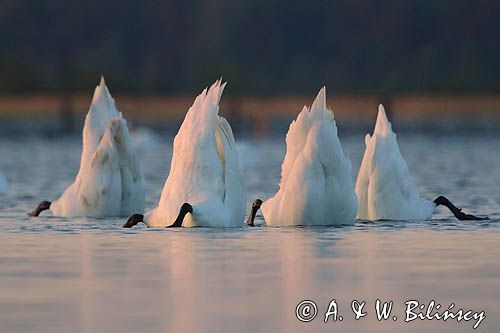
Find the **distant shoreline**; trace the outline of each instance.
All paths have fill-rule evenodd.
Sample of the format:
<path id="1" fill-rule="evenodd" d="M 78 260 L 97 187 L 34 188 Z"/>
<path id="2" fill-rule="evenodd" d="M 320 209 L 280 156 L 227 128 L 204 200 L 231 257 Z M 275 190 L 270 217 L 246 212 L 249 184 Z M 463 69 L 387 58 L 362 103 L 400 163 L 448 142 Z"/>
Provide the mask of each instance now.
<path id="1" fill-rule="evenodd" d="M 500 94 L 402 94 L 389 96 L 369 95 L 337 95 L 329 94 L 327 104 L 333 109 L 336 120 L 343 129 L 356 128 L 369 129 L 374 123 L 379 103 L 384 103 L 391 121 L 401 128 L 420 129 L 447 128 L 453 130 L 471 128 L 477 130 L 500 127 Z M 267 135 L 286 130 L 287 125 L 300 111 L 304 105 L 311 105 L 315 94 L 308 96 L 279 96 L 271 97 L 233 96 L 223 96 L 220 113 L 228 118 L 234 129 L 259 135 Z M 59 126 L 60 120 L 72 122 L 74 130 L 79 128 L 91 102 L 91 93 L 87 95 L 78 94 L 65 99 L 60 95 L 0 95 L 0 122 L 8 128 L 8 123 L 16 124 L 9 129 L 26 127 L 30 129 L 34 126 L 22 123 L 37 123 L 40 128 Z M 124 115 L 132 126 L 141 125 L 163 128 L 176 128 L 193 102 L 194 96 L 144 96 L 114 95 L 118 108 Z M 72 110 L 69 115 L 62 112 L 63 108 Z"/>
<path id="2" fill-rule="evenodd" d="M 400 118 L 415 119 L 432 116 L 447 117 L 500 117 L 500 94 L 403 94 L 393 95 L 389 98 L 376 95 L 337 95 L 329 94 L 328 103 L 338 118 L 364 118 L 368 115 L 376 114 L 378 104 L 382 102 L 386 104 L 386 109 L 395 117 Z M 309 105 L 314 97 L 312 93 L 310 96 L 277 96 L 273 97 L 231 96 L 224 96 L 221 103 L 221 113 L 252 116 L 294 116 L 299 112 L 303 105 Z M 130 116 L 138 115 L 154 119 L 181 118 L 192 103 L 194 96 L 146 96 L 114 95 L 118 109 Z M 53 94 L 42 95 L 38 94 L 26 95 L 0 95 L 0 117 L 57 116 L 61 109 L 63 99 L 61 95 Z M 71 105 L 76 115 L 86 113 L 91 102 L 91 93 L 87 95 L 78 94 L 71 97 Z"/>

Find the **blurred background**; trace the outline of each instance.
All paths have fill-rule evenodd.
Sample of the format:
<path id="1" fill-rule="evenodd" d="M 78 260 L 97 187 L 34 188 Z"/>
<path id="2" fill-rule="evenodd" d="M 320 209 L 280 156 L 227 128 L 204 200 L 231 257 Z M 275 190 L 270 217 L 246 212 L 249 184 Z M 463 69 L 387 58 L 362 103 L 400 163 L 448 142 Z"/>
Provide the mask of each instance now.
<path id="1" fill-rule="evenodd" d="M 333 108 L 339 127 L 368 129 L 373 125 L 378 103 L 384 103 L 394 121 L 402 128 L 444 129 L 453 130 L 465 128 L 482 131 L 486 128 L 500 129 L 500 0 L 430 0 L 340 1 L 274 0 L 236 1 L 232 0 L 134 1 L 1 0 L 0 8 L 0 133 L 12 136 L 38 132 L 54 135 L 78 133 L 82 126 L 82 119 L 89 106 L 94 88 L 103 74 L 118 106 L 132 126 L 176 129 L 196 94 L 221 76 L 228 82 L 221 110 L 231 121 L 236 132 L 254 135 L 282 134 L 304 104 L 310 104 L 321 86 L 327 85 L 329 105 Z"/>

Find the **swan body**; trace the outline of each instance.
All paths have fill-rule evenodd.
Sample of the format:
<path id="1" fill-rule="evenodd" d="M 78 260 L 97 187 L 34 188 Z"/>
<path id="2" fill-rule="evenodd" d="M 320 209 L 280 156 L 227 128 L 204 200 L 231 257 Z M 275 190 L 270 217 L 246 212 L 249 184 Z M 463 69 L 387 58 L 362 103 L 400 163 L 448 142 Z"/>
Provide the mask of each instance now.
<path id="1" fill-rule="evenodd" d="M 319 92 L 311 107 L 305 106 L 290 126 L 286 138 L 286 154 L 282 165 L 281 178 L 279 190 L 273 197 L 262 203 L 261 208 L 267 225 L 274 226 L 299 225 L 347 225 L 355 223 L 357 204 L 350 160 L 343 151 L 337 133 L 337 129 L 333 112 L 326 107 L 326 90 L 324 86 Z"/>
<path id="2" fill-rule="evenodd" d="M 186 227 L 202 226 L 207 227 L 230 227 L 241 226 L 245 215 L 246 195 L 243 175 L 240 165 L 232 130 L 227 120 L 218 115 L 220 98 L 226 85 L 219 80 L 210 87 L 197 96 L 193 104 L 189 109 L 174 141 L 170 173 L 165 183 L 158 206 L 144 215 L 144 222 L 150 227 L 162 227 L 169 226 L 176 218 L 183 203 L 189 203 L 192 207 L 192 212 L 186 215 L 182 225 Z"/>
<path id="3" fill-rule="evenodd" d="M 80 168 L 75 180 L 64 192 L 60 198 L 50 204 L 50 209 L 53 215 L 66 217 L 79 216 L 98 217 L 127 216 L 133 212 L 144 212 L 145 196 L 142 172 L 135 152 L 132 148 L 126 122 L 121 113 L 116 109 L 115 104 L 102 77 L 100 84 L 96 87 L 90 109 L 86 117 L 83 133 L 83 145 Z"/>
<path id="4" fill-rule="evenodd" d="M 395 220 L 425 220 L 431 218 L 437 204 L 421 197 L 411 176 L 407 165 L 399 150 L 395 134 L 392 130 L 391 124 L 388 120 L 383 106 L 380 104 L 373 136 L 367 134 L 365 140 L 366 148 L 356 182 L 356 193 L 359 204 L 358 219 L 369 220 L 378 220 L 382 219 Z"/>
<path id="5" fill-rule="evenodd" d="M 7 194 L 7 193 L 9 189 L 8 183 L 5 177 L 1 174 L 0 175 L 0 195 L 2 195 Z"/>

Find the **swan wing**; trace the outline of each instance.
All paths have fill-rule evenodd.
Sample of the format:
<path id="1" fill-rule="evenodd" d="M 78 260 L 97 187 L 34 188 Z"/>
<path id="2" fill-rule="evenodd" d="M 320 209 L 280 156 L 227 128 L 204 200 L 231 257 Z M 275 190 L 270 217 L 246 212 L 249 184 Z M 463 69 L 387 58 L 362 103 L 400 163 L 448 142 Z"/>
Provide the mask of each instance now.
<path id="1" fill-rule="evenodd" d="M 95 216 L 99 217 L 106 216 L 121 216 L 121 181 L 119 156 L 116 152 L 112 126 L 110 126 L 106 132 L 93 156 L 87 172 L 77 179 L 77 196 L 85 211 L 87 216 Z"/>
<path id="2" fill-rule="evenodd" d="M 89 216 L 93 217 L 112 216 L 119 216 L 120 209 L 121 189 L 118 158 L 112 145 L 110 131 L 107 131 L 97 149 L 92 156 L 90 163 L 86 169 L 81 169 L 75 180 L 64 192 L 58 199 L 51 204 L 51 210 L 54 215 L 70 217 L 75 216 Z"/>
<path id="3" fill-rule="evenodd" d="M 219 154 L 220 158 L 220 162 L 223 166 L 223 173 L 224 193 L 222 199 L 223 204 L 225 208 L 227 217 L 225 217 L 224 227 L 235 226 L 239 226 L 244 219 L 246 200 L 246 190 L 244 182 L 244 178 L 236 145 L 232 130 L 229 124 L 225 118 L 219 116 L 219 124 L 216 138 L 220 137 L 220 144 L 216 145 L 221 148 Z"/>
<path id="4" fill-rule="evenodd" d="M 367 219 L 369 215 L 368 210 L 368 194 L 370 182 L 370 169 L 369 165 L 371 158 L 366 156 L 373 154 L 373 150 L 370 144 L 372 138 L 369 133 L 365 137 L 365 156 L 362 160 L 358 174 L 356 182 L 355 189 L 356 194 L 358 203 L 358 213 L 357 217 L 361 219 Z"/>
<path id="5" fill-rule="evenodd" d="M 132 145 L 129 132 L 126 124 L 126 120 L 122 118 L 113 118 L 109 125 L 112 138 L 112 145 L 116 152 L 118 158 L 119 172 L 121 179 L 121 216 L 127 216 L 136 213 L 140 213 L 144 212 L 145 196 L 144 182 L 142 172 L 136 152 Z"/>

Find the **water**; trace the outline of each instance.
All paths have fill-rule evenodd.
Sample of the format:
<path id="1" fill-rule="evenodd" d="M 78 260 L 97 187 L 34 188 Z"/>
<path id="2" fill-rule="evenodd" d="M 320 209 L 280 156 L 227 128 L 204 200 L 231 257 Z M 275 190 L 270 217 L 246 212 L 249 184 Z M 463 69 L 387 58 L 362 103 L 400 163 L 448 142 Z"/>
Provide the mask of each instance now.
<path id="1" fill-rule="evenodd" d="M 25 215 L 42 199 L 54 199 L 72 180 L 78 168 L 81 143 L 73 138 L 59 141 L 36 139 L 2 141 L 0 148 L 0 168 L 11 182 L 11 193 L 0 200 L 0 332 L 333 332 L 472 332 L 473 322 L 414 321 L 404 324 L 405 300 L 416 300 L 425 303 L 435 300 L 445 308 L 452 302 L 459 308 L 486 311 L 486 318 L 476 331 L 491 332 L 500 329 L 500 264 L 500 147 L 498 137 L 449 135 L 444 136 L 405 133 L 399 135 L 400 146 L 421 193 L 430 200 L 442 193 L 470 213 L 490 215 L 491 221 L 456 221 L 447 210 L 439 209 L 432 221 L 361 223 L 345 228 L 242 228 L 231 230 L 199 229 L 121 229 L 124 219 L 65 219 L 50 217 L 30 218 Z M 276 191 L 284 149 L 282 139 L 262 141 L 246 141 L 240 144 L 242 155 L 247 161 L 246 175 L 250 202 L 257 197 L 266 198 Z M 147 207 L 155 206 L 168 171 L 171 150 L 169 138 L 166 144 L 143 150 L 141 156 L 148 191 Z M 362 135 L 348 135 L 341 138 L 344 148 L 350 155 L 356 173 L 364 150 Z M 319 313 L 311 323 L 299 322 L 295 316 L 295 307 L 303 299 L 316 301 Z M 375 318 L 374 305 L 376 299 L 395 301 L 392 315 L 399 318 L 380 322 Z M 343 321 L 323 323 L 322 318 L 331 299 L 337 300 Z M 366 302 L 367 317 L 355 321 L 350 306 L 354 299 Z"/>

